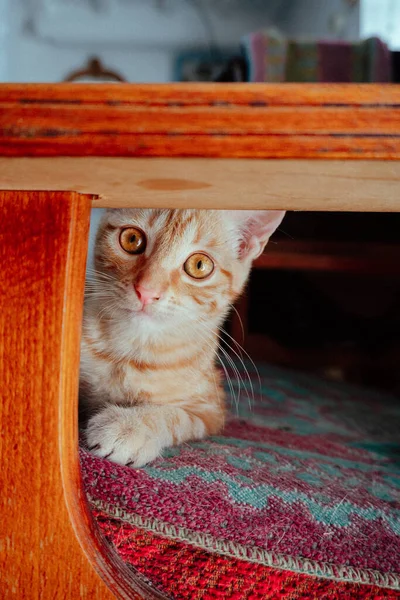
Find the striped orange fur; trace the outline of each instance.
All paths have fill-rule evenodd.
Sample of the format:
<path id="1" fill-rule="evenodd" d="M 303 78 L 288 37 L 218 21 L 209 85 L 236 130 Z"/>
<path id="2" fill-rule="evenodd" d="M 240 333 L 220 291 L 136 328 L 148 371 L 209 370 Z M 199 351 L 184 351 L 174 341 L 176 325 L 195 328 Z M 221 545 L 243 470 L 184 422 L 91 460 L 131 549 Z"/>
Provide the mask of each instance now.
<path id="1" fill-rule="evenodd" d="M 216 362 L 220 327 L 231 306 L 244 287 L 254 258 L 261 253 L 270 236 L 283 218 L 284 211 L 213 211 L 197 210 L 113 209 L 106 212 L 100 224 L 95 246 L 95 266 L 87 284 L 82 342 L 80 390 L 81 411 L 86 417 L 87 425 L 85 434 L 88 446 L 96 454 L 122 464 L 141 466 L 157 457 L 165 447 L 217 433 L 223 427 L 225 414 L 224 392 Z M 140 247 L 140 253 L 132 254 L 130 249 Z"/>

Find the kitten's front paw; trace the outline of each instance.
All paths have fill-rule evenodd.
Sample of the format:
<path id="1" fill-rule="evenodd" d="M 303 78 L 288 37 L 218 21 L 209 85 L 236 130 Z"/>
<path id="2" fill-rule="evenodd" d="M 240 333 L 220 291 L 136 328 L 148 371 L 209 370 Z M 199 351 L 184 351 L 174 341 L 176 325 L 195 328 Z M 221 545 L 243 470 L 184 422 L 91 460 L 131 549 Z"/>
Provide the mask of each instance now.
<path id="1" fill-rule="evenodd" d="M 161 453 L 162 447 L 166 445 L 160 437 L 156 427 L 156 415 L 153 410 L 142 407 L 124 407 L 109 405 L 89 420 L 86 432 L 86 438 L 89 450 L 97 456 L 105 458 L 119 464 L 140 467 L 157 458 Z"/>

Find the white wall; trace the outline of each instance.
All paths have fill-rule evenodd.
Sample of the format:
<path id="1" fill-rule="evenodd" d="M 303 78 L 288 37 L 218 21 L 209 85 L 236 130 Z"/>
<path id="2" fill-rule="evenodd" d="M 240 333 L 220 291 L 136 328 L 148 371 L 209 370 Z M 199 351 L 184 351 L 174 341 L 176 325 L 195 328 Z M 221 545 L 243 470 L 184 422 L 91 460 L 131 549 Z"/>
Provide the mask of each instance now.
<path id="1" fill-rule="evenodd" d="M 385 40 L 391 49 L 396 50 L 400 50 L 400 4 L 399 0 L 362 0 L 360 14 L 360 26 L 361 34 L 366 37 L 374 36 L 378 36 Z"/>
<path id="2" fill-rule="evenodd" d="M 202 14 L 194 10 L 195 0 L 163 0 L 164 10 L 157 8 L 161 3 L 154 0 L 137 0 L 129 2 L 118 0 L 103 0 L 104 10 L 97 13 L 85 8 L 85 0 L 78 2 L 55 0 L 0 0 L 0 43 L 3 49 L 0 55 L 0 77 L 3 81 L 42 82 L 58 82 L 70 71 L 80 67 L 90 55 L 99 55 L 106 66 L 120 71 L 130 82 L 166 82 L 172 79 L 174 57 L 180 48 L 207 46 L 214 39 L 220 47 L 238 47 L 241 36 L 274 24 L 290 35 L 297 36 L 358 38 L 358 7 L 350 8 L 349 0 L 267 0 L 257 3 L 233 2 L 231 10 L 227 10 L 228 2 L 221 6 L 217 0 L 205 2 Z"/>
<path id="3" fill-rule="evenodd" d="M 57 7 L 62 2 L 53 0 L 56 6 L 55 10 L 28 11 L 26 0 L 0 0 L 0 5 L 8 3 L 11 25 L 7 53 L 9 58 L 8 81 L 47 82 L 59 81 L 70 71 L 80 67 L 90 55 L 99 55 L 105 65 L 121 72 L 131 82 L 166 82 L 172 79 L 174 59 L 180 48 L 195 47 L 207 48 L 213 38 L 222 47 L 239 47 L 241 36 L 261 26 L 269 26 L 274 2 L 278 4 L 283 0 L 270 0 L 269 12 L 249 11 L 230 12 L 227 16 L 220 10 L 207 9 L 204 14 L 195 10 L 193 0 L 167 0 L 165 10 L 159 10 L 156 0 L 137 0 L 131 3 L 112 0 L 108 8 L 98 14 L 88 9 L 82 0 L 83 8 L 79 8 L 79 3 L 65 2 L 66 9 Z M 208 26 L 208 21 L 212 22 L 212 32 Z M 38 0 L 45 5 L 47 0 Z"/>
<path id="4" fill-rule="evenodd" d="M 9 66 L 10 48 L 10 41 L 9 37 L 10 31 L 10 25 L 9 21 L 10 17 L 9 0 L 0 0 L 0 81 L 8 81 L 10 74 Z"/>

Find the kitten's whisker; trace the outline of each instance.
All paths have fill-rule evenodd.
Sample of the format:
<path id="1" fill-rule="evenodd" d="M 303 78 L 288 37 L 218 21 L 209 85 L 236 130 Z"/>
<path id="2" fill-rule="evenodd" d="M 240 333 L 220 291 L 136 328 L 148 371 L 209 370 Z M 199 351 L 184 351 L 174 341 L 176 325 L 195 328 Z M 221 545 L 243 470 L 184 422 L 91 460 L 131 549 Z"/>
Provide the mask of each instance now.
<path id="1" fill-rule="evenodd" d="M 215 326 L 215 328 L 209 326 L 208 322 L 204 321 L 204 319 L 201 319 L 196 323 L 201 326 L 203 330 L 210 332 L 214 336 L 218 336 L 219 340 L 219 347 L 230 367 L 235 374 L 238 384 L 238 391 L 234 398 L 235 404 L 239 403 L 240 391 L 242 386 L 246 394 L 250 409 L 253 407 L 255 400 L 254 388 L 252 379 L 241 354 L 242 351 L 247 356 L 253 367 L 257 375 L 260 391 L 261 394 L 261 379 L 257 368 L 254 362 L 250 356 L 238 342 L 221 327 Z M 249 384 L 250 392 L 249 391 L 241 373 L 237 367 L 233 357 L 226 353 L 225 349 L 220 346 L 224 344 L 235 357 L 239 360 L 244 371 Z M 219 332 L 221 332 L 233 342 L 238 349 L 239 353 L 222 337 L 221 337 Z M 190 310 L 180 305 L 179 311 L 191 316 L 192 314 Z"/>
<path id="2" fill-rule="evenodd" d="M 98 316 L 99 320 L 102 320 L 107 312 L 112 312 L 112 309 L 118 308 L 118 304 L 116 300 L 114 298 L 112 302 L 106 302 L 100 311 L 98 312 Z"/>
<path id="3" fill-rule="evenodd" d="M 252 398 L 253 404 L 255 400 L 254 391 L 252 381 L 250 375 L 242 358 L 228 342 L 219 336 L 218 332 L 217 332 L 212 328 L 208 326 L 209 325 L 202 320 L 201 319 L 201 323 L 204 329 L 206 329 L 219 337 L 219 341 L 225 344 L 234 355 L 238 358 L 242 365 L 246 373 L 249 383 L 251 391 Z M 233 361 L 232 367 L 235 373 L 238 378 L 239 388 L 240 393 L 240 384 L 243 383 L 243 388 L 247 395 L 250 407 L 251 409 L 251 399 L 243 378 L 240 372 L 237 368 L 235 363 L 232 357 L 228 357 Z M 235 341 L 221 327 L 220 330 L 224 331 L 228 337 Z M 219 348 L 226 353 L 220 344 Z"/>
<path id="4" fill-rule="evenodd" d="M 241 357 L 230 345 L 227 341 L 222 339 L 219 334 L 219 330 L 217 325 L 215 329 L 211 327 L 201 318 L 197 323 L 201 325 L 202 329 L 209 332 L 214 336 L 218 337 L 219 345 L 219 350 L 223 355 L 235 375 L 238 385 L 238 389 L 236 394 L 234 393 L 232 385 L 229 389 L 235 404 L 237 414 L 240 400 L 240 393 L 242 385 L 245 393 L 246 393 L 250 409 L 252 408 L 252 400 L 254 404 L 254 391 L 250 375 Z M 225 344 L 233 354 L 235 354 L 242 364 L 250 384 L 251 396 L 250 395 L 242 375 L 236 365 L 234 360 L 221 345 L 221 342 Z M 226 370 L 224 369 L 227 380 L 229 379 L 228 386 L 231 382 L 231 379 Z M 181 307 L 183 312 L 187 314 L 191 314 L 189 310 L 187 310 L 183 307 Z M 221 358 L 217 352 L 217 357 L 221 362 Z"/>
<path id="5" fill-rule="evenodd" d="M 250 362 L 254 369 L 256 373 L 258 381 L 260 398 L 262 395 L 262 387 L 261 378 L 257 367 L 253 360 L 246 350 L 220 325 L 219 331 L 229 338 L 235 345 L 238 349 L 241 354 L 243 352 Z M 228 344 L 226 340 L 224 340 L 220 337 L 221 341 L 223 341 L 230 349 L 238 357 L 242 364 L 248 378 L 252 393 L 253 403 L 255 400 L 254 389 L 253 384 L 251 379 L 247 368 L 241 356 L 237 354 L 230 344 Z M 237 312 L 236 308 L 232 305 L 229 306 Z M 243 331 L 243 327 L 239 313 L 238 315 L 242 326 Z"/>
<path id="6" fill-rule="evenodd" d="M 240 375 L 240 373 L 235 364 L 233 360 L 225 350 L 220 346 L 219 349 L 223 354 L 234 373 L 238 384 L 238 388 L 237 395 L 233 398 L 235 402 L 236 413 L 237 417 L 239 414 L 240 392 L 241 388 L 241 384 L 243 381 Z"/>
<path id="7" fill-rule="evenodd" d="M 261 377 L 258 369 L 252 358 L 248 352 L 229 334 L 227 332 L 224 328 L 221 327 L 220 330 L 225 335 L 231 339 L 236 346 L 238 348 L 239 352 L 243 352 L 251 363 L 256 373 L 258 381 L 260 397 L 262 396 L 262 388 Z"/>
<path id="8" fill-rule="evenodd" d="M 248 391 L 244 380 L 238 368 L 236 368 L 237 375 L 239 376 L 240 380 L 243 384 L 243 388 L 246 393 L 248 399 L 250 410 L 255 403 L 254 391 L 252 381 L 249 373 L 242 358 L 230 345 L 226 340 L 220 338 L 220 341 L 228 347 L 231 352 L 233 352 L 238 359 L 241 363 L 246 374 L 247 378 L 249 382 L 251 393 L 251 398 Z"/>
<path id="9" fill-rule="evenodd" d="M 239 320 L 240 326 L 241 326 L 242 338 L 242 343 L 244 343 L 245 339 L 245 335 L 243 323 L 239 313 L 235 306 L 232 304 L 230 304 L 230 306 L 235 312 Z"/>
<path id="10" fill-rule="evenodd" d="M 248 396 L 248 392 L 246 389 L 245 383 L 238 368 L 237 367 L 232 356 L 230 356 L 228 352 L 220 345 L 219 344 L 219 349 L 225 356 L 234 372 L 236 378 L 238 382 L 238 403 L 240 400 L 240 393 L 242 385 L 243 383 L 243 389 L 245 393 L 246 391 Z M 219 342 L 222 342 L 221 338 L 219 338 Z M 228 344 L 228 348 L 231 349 L 229 345 Z"/>
<path id="11" fill-rule="evenodd" d="M 221 357 L 217 351 L 216 356 L 222 367 L 224 372 L 229 389 L 231 399 L 235 402 L 235 406 L 237 407 L 237 402 L 235 394 L 234 389 L 233 383 L 228 371 Z M 236 408 L 237 412 L 239 411 Z"/>
<path id="12" fill-rule="evenodd" d="M 243 381 L 237 368 L 233 360 L 225 350 L 221 346 L 217 347 L 214 351 L 218 359 L 223 366 L 232 399 L 235 402 L 236 412 L 238 415 L 239 409 L 240 393 L 241 381 Z M 238 390 L 236 394 L 235 394 L 233 382 L 222 360 L 222 358 L 219 354 L 218 350 L 220 350 L 235 374 L 237 378 L 238 386 Z M 211 332 L 212 336 L 219 337 L 216 331 L 211 328 L 207 327 L 205 323 L 201 321 L 202 328 L 207 331 Z"/>
<path id="13" fill-rule="evenodd" d="M 110 298 L 114 296 L 114 291 L 109 290 L 105 290 L 93 289 L 93 290 L 85 288 L 85 292 L 92 297 L 101 298 Z"/>
<path id="14" fill-rule="evenodd" d="M 218 404 L 222 404 L 220 402 L 220 396 L 219 396 L 217 383 L 215 375 L 215 371 L 214 370 L 212 371 L 213 379 L 216 393 L 217 401 L 218 399 Z M 197 357 L 197 362 L 199 373 L 200 371 L 200 361 L 198 355 Z"/>
<path id="15" fill-rule="evenodd" d="M 85 289 L 105 290 L 113 290 L 117 287 L 115 283 L 109 282 L 103 282 L 96 280 L 86 280 L 85 285 Z"/>
<path id="16" fill-rule="evenodd" d="M 100 271 L 94 268 L 88 266 L 87 270 L 87 274 L 90 275 L 94 275 L 94 277 L 112 280 L 117 280 L 117 279 L 116 275 L 102 271 Z"/>
<path id="17" fill-rule="evenodd" d="M 236 406 L 236 400 L 233 383 L 228 371 L 223 361 L 221 356 L 215 350 L 211 344 L 209 339 L 198 331 L 198 335 L 215 354 L 221 365 L 223 369 L 230 392 L 231 397 L 235 402 Z"/>
<path id="18" fill-rule="evenodd" d="M 247 396 L 248 401 L 250 409 L 252 408 L 252 402 L 255 403 L 254 391 L 252 381 L 244 362 L 242 358 L 231 346 L 228 342 L 221 337 L 218 338 L 220 343 L 219 347 L 222 352 L 230 359 L 230 363 L 238 380 L 239 386 L 238 395 L 240 398 L 240 392 L 241 384 L 243 385 L 243 389 Z M 222 348 L 221 343 L 225 344 L 230 351 L 236 356 L 241 363 L 246 374 L 249 382 L 251 393 L 251 398 L 247 388 L 244 380 L 241 374 L 234 361 L 233 357 L 229 357 L 229 354 Z"/>
<path id="19" fill-rule="evenodd" d="M 94 289 L 101 290 L 105 289 L 109 290 L 120 289 L 122 288 L 116 283 L 106 282 L 104 282 L 92 280 L 87 280 L 85 284 L 85 289 Z"/>

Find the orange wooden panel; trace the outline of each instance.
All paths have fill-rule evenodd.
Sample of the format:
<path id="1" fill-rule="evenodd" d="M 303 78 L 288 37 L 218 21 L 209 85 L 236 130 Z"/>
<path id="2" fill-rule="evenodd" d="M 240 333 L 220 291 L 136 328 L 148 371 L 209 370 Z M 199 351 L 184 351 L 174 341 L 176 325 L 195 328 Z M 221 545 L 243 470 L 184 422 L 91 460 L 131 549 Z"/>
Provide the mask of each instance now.
<path id="1" fill-rule="evenodd" d="M 353 108 L 352 115 L 347 107 L 305 106 L 297 106 L 295 111 L 292 106 L 245 106 L 241 105 L 223 106 L 158 106 L 130 105 L 112 106 L 111 110 L 105 110 L 103 104 L 66 104 L 61 111 L 58 104 L 28 104 L 2 103 L 1 108 L 0 124 L 4 125 L 3 133 L 25 137 L 42 133 L 43 137 L 53 137 L 60 134 L 73 136 L 90 133 L 115 134 L 120 132 L 124 135 L 130 134 L 179 135 L 263 135 L 267 134 L 292 135 L 355 134 L 381 135 L 393 133 L 399 127 L 400 107 L 389 110 L 369 106 Z M 7 131 L 7 120 L 13 123 Z"/>
<path id="2" fill-rule="evenodd" d="M 247 135 L 239 136 L 225 136 L 221 134 L 207 136 L 183 135 L 150 135 L 113 133 L 77 134 L 44 137 L 42 132 L 35 132 L 30 139 L 12 136 L 2 139 L 0 131 L 0 156 L 18 157 L 25 156 L 74 156 L 135 157 L 183 157 L 282 158 L 369 159 L 383 159 L 398 160 L 400 156 L 400 137 L 386 136 L 369 138 L 365 137 L 360 138 L 349 135 L 333 137 L 328 135 L 306 136 L 293 135 L 287 136 L 272 135 L 264 136 Z"/>
<path id="3" fill-rule="evenodd" d="M 2 598 L 51 599 L 94 598 L 104 600 L 114 597 L 92 568 L 91 561 L 115 594 L 122 598 L 157 597 L 103 544 L 91 519 L 81 487 L 78 458 L 77 409 L 80 334 L 82 313 L 88 226 L 90 211 L 90 198 L 72 193 L 0 192 L 0 264 L 1 274 L 0 297 L 0 462 L 1 466 L 0 523 L 0 582 Z"/>
<path id="4" fill-rule="evenodd" d="M 237 84 L 224 84 L 94 85 L 90 84 L 16 85 L 2 84 L 0 88 L 0 153 L 5 156 L 183 156 L 313 158 L 400 158 L 400 86 L 389 85 Z"/>
<path id="5" fill-rule="evenodd" d="M 78 84 L 65 83 L 55 84 L 4 84 L 0 86 L 0 102 L 43 103 L 58 103 L 65 104 L 96 103 L 101 102 L 115 106 L 122 104 L 167 105 L 239 105 L 318 106 L 322 105 L 333 106 L 357 106 L 368 105 L 385 107 L 400 106 L 400 85 L 386 84 L 295 84 L 291 83 L 277 84 L 229 83 L 186 83 L 150 84 Z"/>
<path id="6" fill-rule="evenodd" d="M 112 597 L 90 566 L 91 561 L 113 591 L 123 597 L 162 598 L 104 547 L 91 520 L 80 485 L 77 456 L 77 378 L 87 229 L 90 199 L 71 192 L 1 192 L 0 197 L 0 262 L 3 284 L 0 288 L 0 373 L 2 398 L 0 404 L 0 458 L 2 466 L 1 525 L 0 569 L 2 597 L 43 598 Z M 159 156 L 399 159 L 400 155 L 400 87 L 375 85 L 149 85 L 0 85 L 0 156 Z"/>

